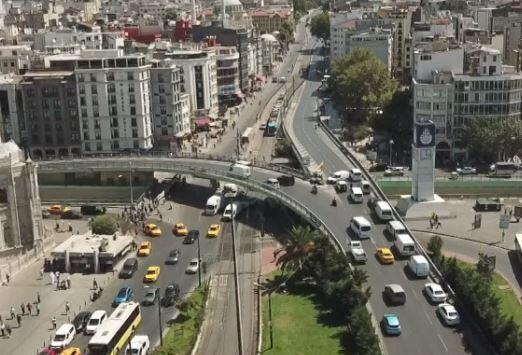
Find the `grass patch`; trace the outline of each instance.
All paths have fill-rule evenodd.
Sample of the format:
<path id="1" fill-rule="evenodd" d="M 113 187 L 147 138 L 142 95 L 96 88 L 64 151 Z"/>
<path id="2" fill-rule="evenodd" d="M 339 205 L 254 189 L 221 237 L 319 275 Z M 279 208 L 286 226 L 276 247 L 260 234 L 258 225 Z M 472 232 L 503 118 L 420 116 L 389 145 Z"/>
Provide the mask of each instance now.
<path id="1" fill-rule="evenodd" d="M 196 340 L 201 325 L 203 321 L 206 300 L 208 295 L 208 286 L 198 288 L 185 300 L 177 307 L 180 309 L 180 314 L 167 333 L 163 341 L 164 345 L 157 348 L 153 351 L 152 355 L 169 355 L 174 354 L 179 355 L 190 354 Z"/>
<path id="2" fill-rule="evenodd" d="M 275 292 L 271 295 L 272 313 L 273 337 L 274 342 L 272 348 L 270 342 L 269 313 L 268 295 L 263 296 L 263 354 L 270 355 L 297 354 L 340 354 L 344 353 L 341 343 L 341 337 L 347 332 L 344 326 L 331 323 L 319 309 L 315 295 L 308 293 L 291 293 L 283 294 Z"/>

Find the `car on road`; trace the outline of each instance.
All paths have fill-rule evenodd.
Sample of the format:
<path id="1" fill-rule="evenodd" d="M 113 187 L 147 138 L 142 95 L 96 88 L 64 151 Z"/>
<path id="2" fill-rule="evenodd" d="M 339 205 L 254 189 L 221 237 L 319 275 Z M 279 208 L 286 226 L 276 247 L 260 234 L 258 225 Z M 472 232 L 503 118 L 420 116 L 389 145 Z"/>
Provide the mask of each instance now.
<path id="1" fill-rule="evenodd" d="M 383 175 L 386 176 L 403 176 L 404 174 L 404 167 L 391 167 L 385 170 Z"/>
<path id="2" fill-rule="evenodd" d="M 126 260 L 125 261 L 121 270 L 119 273 L 119 278 L 126 279 L 131 278 L 138 267 L 138 260 L 135 258 L 130 258 Z"/>
<path id="3" fill-rule="evenodd" d="M 157 281 L 158 278 L 160 274 L 160 267 L 158 266 L 149 266 L 143 279 L 143 282 L 148 283 Z"/>
<path id="4" fill-rule="evenodd" d="M 144 233 L 148 236 L 154 237 L 158 237 L 162 235 L 162 232 L 160 228 L 155 224 L 149 223 L 150 224 L 146 224 L 144 228 Z"/>
<path id="5" fill-rule="evenodd" d="M 102 310 L 98 310 L 94 312 L 93 312 L 86 326 L 85 330 L 85 334 L 90 335 L 95 334 L 101 324 L 103 324 L 107 318 L 107 314 L 106 311 Z"/>
<path id="6" fill-rule="evenodd" d="M 273 77 L 272 78 L 272 83 L 277 83 L 278 82 L 278 78 L 279 77 L 275 76 Z"/>
<path id="7" fill-rule="evenodd" d="M 105 214 L 106 212 L 106 208 L 98 205 L 82 205 L 80 209 L 82 214 L 87 215 L 98 215 Z"/>
<path id="8" fill-rule="evenodd" d="M 387 164 L 383 163 L 377 163 L 370 166 L 369 171 L 372 172 L 383 172 L 388 169 L 388 168 Z"/>
<path id="9" fill-rule="evenodd" d="M 122 287 L 114 299 L 112 305 L 115 307 L 122 303 L 131 301 L 133 299 L 134 295 L 133 291 L 131 287 L 125 286 L 127 287 Z"/>
<path id="10" fill-rule="evenodd" d="M 197 230 L 190 230 L 186 237 L 184 238 L 182 243 L 185 244 L 193 244 L 199 237 L 199 231 Z"/>
<path id="11" fill-rule="evenodd" d="M 194 274 L 198 272 L 200 264 L 198 259 L 197 258 L 193 258 L 189 263 L 186 269 L 186 273 L 189 274 Z"/>
<path id="12" fill-rule="evenodd" d="M 465 166 L 461 168 L 457 168 L 456 171 L 459 175 L 473 175 L 477 174 L 477 169 L 473 167 L 469 166 Z"/>
<path id="13" fill-rule="evenodd" d="M 81 219 L 83 216 L 80 212 L 75 210 L 70 209 L 66 209 L 62 212 L 61 217 L 63 219 L 73 219 L 71 220 L 77 219 Z"/>
<path id="14" fill-rule="evenodd" d="M 91 316 L 91 312 L 85 311 L 81 311 L 83 312 L 78 313 L 74 319 L 73 319 L 72 323 L 74 326 L 77 333 L 82 333 L 85 329 L 85 327 Z"/>
<path id="15" fill-rule="evenodd" d="M 383 332 L 387 335 L 400 335 L 401 333 L 401 328 L 398 316 L 394 314 L 384 314 L 381 324 Z"/>
<path id="16" fill-rule="evenodd" d="M 139 256 L 149 256 L 151 252 L 152 246 L 151 242 L 149 241 L 145 241 L 140 244 L 137 254 Z"/>
<path id="17" fill-rule="evenodd" d="M 266 128 L 266 123 L 261 123 L 259 127 L 260 130 L 265 130 Z"/>
<path id="18" fill-rule="evenodd" d="M 270 178 L 266 180 L 266 184 L 275 189 L 279 189 L 280 188 L 280 184 L 278 180 L 275 178 Z"/>
<path id="19" fill-rule="evenodd" d="M 393 264 L 394 262 L 394 256 L 389 248 L 378 248 L 376 254 L 379 260 L 382 264 Z"/>
<path id="20" fill-rule="evenodd" d="M 81 355 L 82 353 L 80 348 L 76 347 L 69 347 L 63 350 L 58 354 L 62 355 Z"/>
<path id="21" fill-rule="evenodd" d="M 63 213 L 63 209 L 62 205 L 53 205 L 48 208 L 48 212 L 51 214 L 57 215 L 61 215 L 62 211 Z"/>
<path id="22" fill-rule="evenodd" d="M 188 229 L 186 225 L 182 223 L 176 223 L 174 226 L 172 231 L 174 235 L 179 236 L 187 236 L 188 234 Z"/>
<path id="23" fill-rule="evenodd" d="M 51 342 L 50 347 L 53 349 L 62 349 L 69 345 L 73 340 L 76 333 L 74 325 L 69 323 L 65 323 L 59 327 L 56 331 L 54 336 Z"/>
<path id="24" fill-rule="evenodd" d="M 285 76 L 281 76 L 279 79 L 279 82 L 282 83 L 286 83 L 287 80 Z M 290 68 L 288 69 L 290 70 Z M 290 71 L 288 72 L 290 73 Z"/>
<path id="25" fill-rule="evenodd" d="M 389 284 L 385 286 L 383 293 L 384 298 L 385 297 L 389 304 L 394 305 L 401 305 L 405 304 L 406 300 L 406 294 L 404 290 L 401 285 L 397 284 Z"/>
<path id="26" fill-rule="evenodd" d="M 127 346 L 126 350 L 125 351 L 125 355 L 145 355 L 149 353 L 150 345 L 150 341 L 148 336 L 146 335 L 134 335 Z"/>
<path id="27" fill-rule="evenodd" d="M 446 325 L 451 326 L 456 326 L 456 325 L 460 324 L 460 318 L 459 314 L 454 306 L 448 303 L 442 303 L 440 304 L 439 304 L 436 311 L 439 316 Z"/>
<path id="28" fill-rule="evenodd" d="M 218 238 L 221 232 L 221 225 L 217 224 L 211 224 L 207 232 L 207 237 L 212 238 Z"/>
<path id="29" fill-rule="evenodd" d="M 143 305 L 154 305 L 159 298 L 159 288 L 155 287 L 151 288 L 149 288 L 146 293 L 142 302 Z"/>
<path id="30" fill-rule="evenodd" d="M 179 285 L 175 283 L 172 283 L 166 286 L 164 293 L 164 296 L 162 300 L 162 305 L 165 307 L 169 307 L 173 305 L 179 300 L 180 296 L 180 290 Z"/>
<path id="31" fill-rule="evenodd" d="M 360 241 L 359 241 L 354 240 L 349 242 L 348 246 L 348 250 L 350 254 L 352 261 L 358 263 L 363 263 L 363 264 L 367 262 L 367 256 Z"/>
<path id="32" fill-rule="evenodd" d="M 278 183 L 279 181 L 280 186 L 293 186 L 295 183 L 295 177 L 291 175 L 282 175 L 278 177 L 277 176 Z"/>
<path id="33" fill-rule="evenodd" d="M 338 193 L 342 193 L 348 191 L 348 184 L 346 181 L 342 180 L 338 180 L 337 182 L 336 180 L 334 187 L 336 192 Z"/>
<path id="34" fill-rule="evenodd" d="M 448 296 L 444 291 L 440 285 L 436 283 L 426 283 L 423 290 L 425 294 L 428 299 L 429 300 L 434 303 L 439 303 L 444 302 L 446 301 Z"/>
<path id="35" fill-rule="evenodd" d="M 178 249 L 174 249 L 170 251 L 165 261 L 165 264 L 169 265 L 173 265 L 178 263 L 180 255 L 180 250 Z"/>

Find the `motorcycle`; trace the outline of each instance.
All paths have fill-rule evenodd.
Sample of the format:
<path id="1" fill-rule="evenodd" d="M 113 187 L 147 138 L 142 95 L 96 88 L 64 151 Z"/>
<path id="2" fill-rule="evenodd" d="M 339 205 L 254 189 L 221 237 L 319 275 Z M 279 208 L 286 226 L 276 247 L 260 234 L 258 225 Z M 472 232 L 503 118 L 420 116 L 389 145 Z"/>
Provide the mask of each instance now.
<path id="1" fill-rule="evenodd" d="M 93 293 L 91 297 L 91 301 L 96 301 L 99 297 L 100 299 L 103 289 L 103 288 L 99 287 L 101 288 L 97 288 L 99 289 L 93 291 Z"/>
<path id="2" fill-rule="evenodd" d="M 337 205 L 337 200 L 334 198 L 332 201 L 331 205 L 334 207 L 338 206 Z"/>

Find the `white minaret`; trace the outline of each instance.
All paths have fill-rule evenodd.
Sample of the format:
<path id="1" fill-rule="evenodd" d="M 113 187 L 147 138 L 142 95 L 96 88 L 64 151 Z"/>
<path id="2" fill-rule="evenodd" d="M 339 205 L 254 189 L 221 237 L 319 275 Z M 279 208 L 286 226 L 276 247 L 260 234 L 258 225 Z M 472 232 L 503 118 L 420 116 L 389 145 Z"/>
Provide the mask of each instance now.
<path id="1" fill-rule="evenodd" d="M 222 0 L 222 7 L 221 11 L 222 21 L 222 26 L 224 29 L 225 25 L 225 19 L 226 11 L 225 6 L 226 6 L 225 4 L 226 0 Z"/>
<path id="2" fill-rule="evenodd" d="M 4 20 L 5 14 L 3 6 L 3 4 L 2 0 L 0 0 L 0 29 L 3 29 L 4 27 Z"/>

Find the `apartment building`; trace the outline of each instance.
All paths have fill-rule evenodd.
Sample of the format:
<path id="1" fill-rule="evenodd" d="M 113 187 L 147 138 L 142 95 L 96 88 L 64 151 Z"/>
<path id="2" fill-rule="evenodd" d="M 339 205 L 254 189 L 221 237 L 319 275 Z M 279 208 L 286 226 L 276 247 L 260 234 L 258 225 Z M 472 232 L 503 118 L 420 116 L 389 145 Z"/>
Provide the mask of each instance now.
<path id="1" fill-rule="evenodd" d="M 76 29 L 66 28 L 34 34 L 33 41 L 34 41 L 33 48 L 39 51 L 51 54 L 68 53 L 75 53 L 81 50 L 87 49 L 91 50 L 112 49 L 120 49 L 124 47 L 124 35 L 123 31 L 106 32 L 102 32 L 98 25 L 88 32 L 78 31 Z"/>
<path id="2" fill-rule="evenodd" d="M 241 92 L 239 76 L 239 53 L 235 47 L 231 46 L 214 46 L 207 49 L 215 51 L 216 55 L 217 86 L 218 92 L 218 98 L 220 106 L 233 106 L 237 104 L 238 100 L 240 100 Z"/>
<path id="3" fill-rule="evenodd" d="M 22 96 L 19 88 L 19 84 L 22 80 L 21 76 L 9 74 L 0 75 L 0 142 L 8 142 L 9 140 L 13 140 L 18 144 L 25 145 L 26 137 L 25 122 L 23 118 L 23 105 Z"/>
<path id="4" fill-rule="evenodd" d="M 76 79 L 82 148 L 82 152 L 87 154 L 132 149 L 148 150 L 152 148 L 152 115 L 150 109 L 150 83 L 149 70 L 151 65 L 147 64 L 145 56 L 140 54 L 126 55 L 120 50 L 86 50 L 77 55 L 63 55 L 49 56 L 45 58 L 46 67 L 51 68 L 67 66 L 72 66 Z"/>
<path id="5" fill-rule="evenodd" d="M 0 73 L 5 74 L 22 74 L 29 70 L 31 66 L 31 47 L 27 45 L 9 45 L 7 46 L 0 46 Z"/>
<path id="6" fill-rule="evenodd" d="M 285 22 L 286 23 L 293 27 L 293 12 L 290 7 L 286 8 L 268 8 L 262 7 L 260 8 L 252 9 L 249 13 L 252 19 L 252 23 L 259 33 L 271 33 L 275 31 L 279 31 Z"/>
<path id="7" fill-rule="evenodd" d="M 380 28 L 372 28 L 367 32 L 362 32 L 351 35 L 345 39 L 345 54 L 348 54 L 356 48 L 365 48 L 371 51 L 379 60 L 385 64 L 389 71 L 392 69 L 392 34 L 391 30 Z"/>

